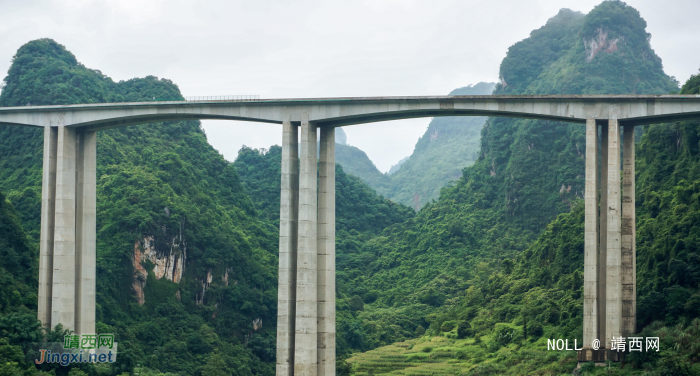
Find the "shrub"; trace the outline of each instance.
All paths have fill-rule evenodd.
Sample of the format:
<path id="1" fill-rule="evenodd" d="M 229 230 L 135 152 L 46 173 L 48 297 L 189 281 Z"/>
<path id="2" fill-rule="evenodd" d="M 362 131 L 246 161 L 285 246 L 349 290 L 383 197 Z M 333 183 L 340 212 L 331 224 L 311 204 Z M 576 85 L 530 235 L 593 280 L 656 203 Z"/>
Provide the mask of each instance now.
<path id="1" fill-rule="evenodd" d="M 520 330 L 509 326 L 506 324 L 500 323 L 495 326 L 492 340 L 489 344 L 489 350 L 494 352 L 502 347 L 512 343 L 516 343 L 522 338 L 522 334 Z"/>
<path id="2" fill-rule="evenodd" d="M 363 299 L 365 304 L 370 304 L 376 301 L 378 297 L 378 293 L 375 291 L 370 291 L 364 295 Z"/>
<path id="3" fill-rule="evenodd" d="M 423 347 L 421 351 L 427 353 L 429 353 L 434 349 L 430 346 L 425 346 L 427 347 Z"/>
<path id="4" fill-rule="evenodd" d="M 349 299 L 348 303 L 351 311 L 357 312 L 358 311 L 363 311 L 364 309 L 364 303 L 361 297 L 357 295 L 355 295 Z"/>
<path id="5" fill-rule="evenodd" d="M 441 331 L 444 332 L 448 332 L 454 329 L 457 325 L 457 321 L 453 320 L 449 320 L 451 321 L 447 321 L 443 322 L 440 328 Z"/>
<path id="6" fill-rule="evenodd" d="M 463 339 L 468 337 L 472 335 L 472 329 L 470 323 L 466 321 L 463 321 L 459 323 L 457 330 L 458 337 L 459 339 Z"/>
<path id="7" fill-rule="evenodd" d="M 529 325 L 528 326 L 528 335 L 532 337 L 534 338 L 532 339 L 537 339 L 543 335 L 543 328 L 541 324 L 536 322 L 534 322 Z"/>

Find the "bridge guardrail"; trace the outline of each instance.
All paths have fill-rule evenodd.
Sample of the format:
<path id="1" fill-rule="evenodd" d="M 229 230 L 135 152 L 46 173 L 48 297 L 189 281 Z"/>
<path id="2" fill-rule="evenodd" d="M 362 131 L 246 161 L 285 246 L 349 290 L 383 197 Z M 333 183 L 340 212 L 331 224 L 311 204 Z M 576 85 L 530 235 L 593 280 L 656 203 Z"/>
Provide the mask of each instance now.
<path id="1" fill-rule="evenodd" d="M 260 95 L 232 95 L 230 96 L 203 96 L 185 97 L 185 102 L 208 102 L 213 101 L 232 102 L 230 101 L 239 102 L 243 102 L 260 101 Z"/>

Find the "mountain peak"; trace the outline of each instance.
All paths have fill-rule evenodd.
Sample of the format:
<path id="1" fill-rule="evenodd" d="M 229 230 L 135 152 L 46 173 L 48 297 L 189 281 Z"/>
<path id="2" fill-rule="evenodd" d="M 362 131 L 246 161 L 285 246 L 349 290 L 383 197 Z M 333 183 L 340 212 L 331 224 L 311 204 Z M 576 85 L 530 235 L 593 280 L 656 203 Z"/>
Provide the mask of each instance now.
<path id="1" fill-rule="evenodd" d="M 501 65 L 500 74 L 501 81 L 494 92 L 502 94 L 664 94 L 678 90 L 677 84 L 663 72 L 661 61 L 650 46 L 651 35 L 646 32 L 646 23 L 637 10 L 619 0 L 609 0 L 600 4 L 585 16 L 564 8 L 544 26 L 532 32 L 529 37 L 511 46 Z"/>

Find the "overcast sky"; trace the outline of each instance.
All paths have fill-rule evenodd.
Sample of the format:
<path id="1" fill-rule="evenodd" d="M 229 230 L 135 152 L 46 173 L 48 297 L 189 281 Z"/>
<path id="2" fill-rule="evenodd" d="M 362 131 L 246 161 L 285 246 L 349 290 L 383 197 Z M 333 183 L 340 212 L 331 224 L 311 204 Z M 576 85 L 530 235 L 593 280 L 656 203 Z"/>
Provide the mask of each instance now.
<path id="1" fill-rule="evenodd" d="M 456 1 L 368 0 L 364 1 L 270 0 L 0 0 L 0 75 L 4 78 L 16 49 L 30 40 L 49 37 L 66 46 L 87 67 L 100 70 L 117 81 L 152 75 L 173 80 L 185 96 L 257 94 L 264 98 L 401 95 L 445 95 L 453 89 L 482 81 L 496 82 L 498 67 L 509 46 L 527 37 L 532 30 L 540 27 L 562 7 L 587 13 L 601 1 L 578 0 L 466 0 Z M 648 23 L 652 46 L 663 61 L 666 72 L 683 82 L 700 68 L 700 22 L 700 0 L 629 0 L 628 4 L 637 8 Z M 431 119 L 416 119 L 345 127 L 349 143 L 365 151 L 382 172 L 404 157 L 410 155 L 417 140 L 424 132 Z M 260 148 L 281 143 L 281 125 L 224 121 L 203 121 L 210 143 L 229 160 L 233 160 L 242 145 Z"/>

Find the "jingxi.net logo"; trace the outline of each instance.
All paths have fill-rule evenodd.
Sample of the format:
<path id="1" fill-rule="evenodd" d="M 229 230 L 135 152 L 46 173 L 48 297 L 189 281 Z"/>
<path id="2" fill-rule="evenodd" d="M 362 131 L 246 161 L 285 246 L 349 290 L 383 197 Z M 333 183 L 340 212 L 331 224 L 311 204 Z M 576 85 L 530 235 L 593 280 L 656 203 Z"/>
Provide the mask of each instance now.
<path id="1" fill-rule="evenodd" d="M 64 336 L 64 343 L 57 342 L 38 344 L 34 344 L 38 352 L 38 358 L 34 360 L 36 364 L 51 363 L 56 363 L 65 366 L 74 363 L 111 363 L 116 361 L 117 355 L 117 347 L 118 343 L 114 342 L 114 334 L 88 334 L 78 335 L 72 334 Z"/>

